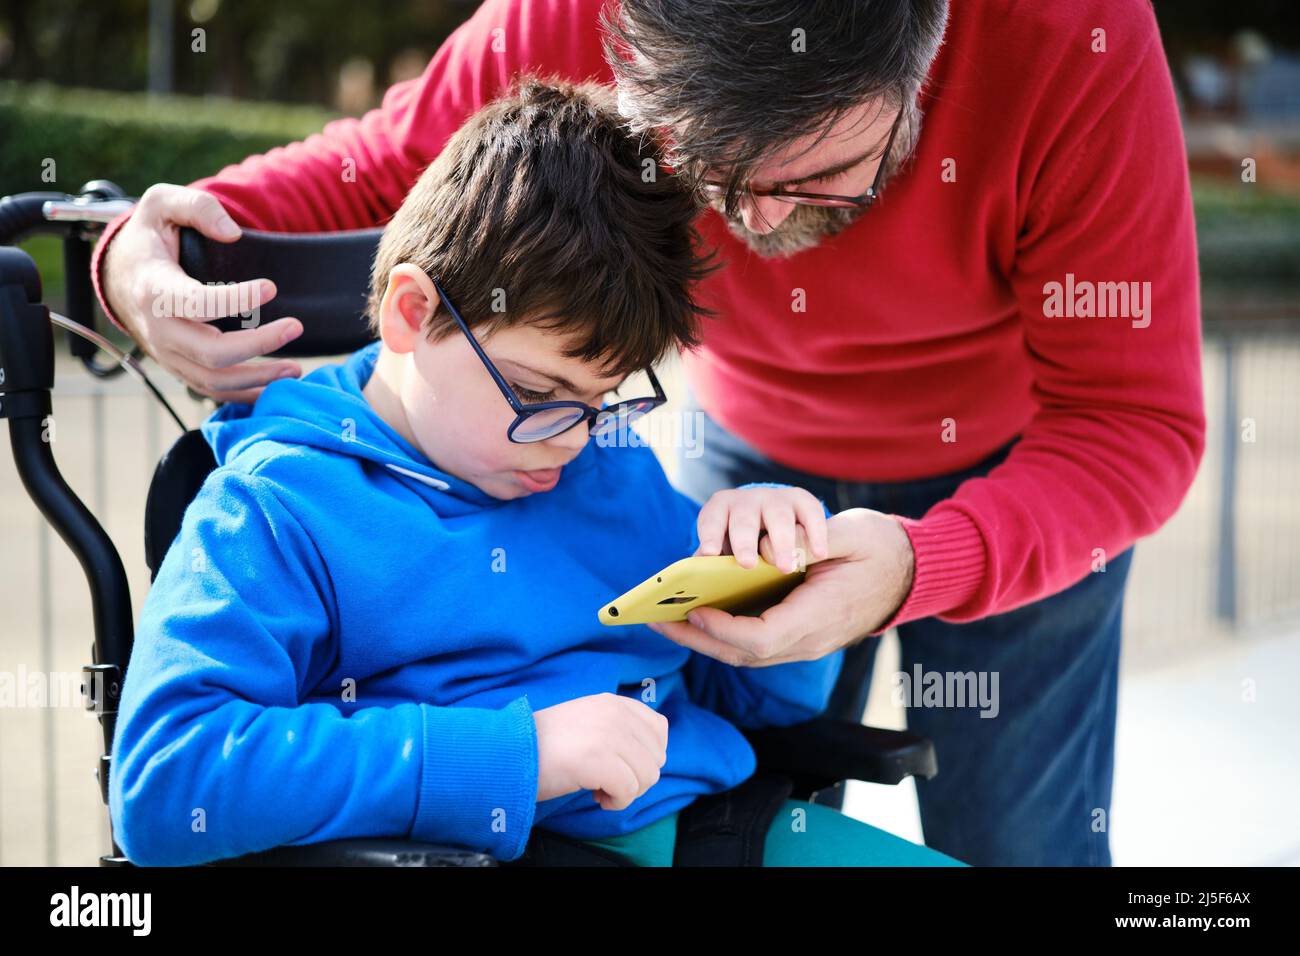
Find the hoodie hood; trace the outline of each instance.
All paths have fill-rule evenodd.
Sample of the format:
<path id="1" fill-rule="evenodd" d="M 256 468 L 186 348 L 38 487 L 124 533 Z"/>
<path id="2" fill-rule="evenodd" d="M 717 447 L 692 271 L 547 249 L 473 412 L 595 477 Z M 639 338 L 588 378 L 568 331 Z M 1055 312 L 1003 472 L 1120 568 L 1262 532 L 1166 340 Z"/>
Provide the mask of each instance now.
<path id="1" fill-rule="evenodd" d="M 508 503 L 489 495 L 474 485 L 441 470 L 378 415 L 361 393 L 376 365 L 382 344 L 378 340 L 351 354 L 344 362 L 319 367 L 301 378 L 279 379 L 267 385 L 254 404 L 229 403 L 214 411 L 199 428 L 213 450 L 218 465 L 232 465 L 249 471 L 280 451 L 268 442 L 281 446 L 303 446 L 370 462 L 436 492 L 444 493 L 470 506 L 487 507 Z M 587 459 L 592 442 L 565 469 L 561 479 Z"/>

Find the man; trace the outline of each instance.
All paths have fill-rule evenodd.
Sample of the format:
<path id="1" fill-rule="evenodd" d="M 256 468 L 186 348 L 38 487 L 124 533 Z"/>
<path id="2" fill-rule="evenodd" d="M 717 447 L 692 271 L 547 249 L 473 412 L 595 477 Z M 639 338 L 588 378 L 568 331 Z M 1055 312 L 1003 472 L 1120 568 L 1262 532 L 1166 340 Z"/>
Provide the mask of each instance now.
<path id="1" fill-rule="evenodd" d="M 617 82 L 623 113 L 713 205 L 699 224 L 726 264 L 701 287 L 701 301 L 715 310 L 702 349 L 685 357 L 692 398 L 705 413 L 704 458 L 682 458 L 682 488 L 696 497 L 749 481 L 774 480 L 805 486 L 832 507 L 830 560 L 810 566 L 807 581 L 759 620 L 705 608 L 659 633 L 729 663 L 762 666 L 849 649 L 835 714 L 860 720 L 878 635 L 897 626 L 904 663 L 896 682 L 912 729 L 935 740 L 943 772 L 917 786 L 927 844 L 972 864 L 1107 865 L 1120 623 L 1132 545 L 1170 518 L 1189 487 L 1205 447 L 1195 238 L 1180 125 L 1153 12 L 1141 0 L 1097 0 L 1068 4 L 917 0 L 628 0 L 602 14 L 602 0 L 490 0 L 444 43 L 421 78 L 392 87 L 378 110 L 184 188 L 155 186 L 130 216 L 111 225 L 94 261 L 103 300 L 152 356 L 194 387 L 218 399 L 246 401 L 295 362 L 251 362 L 301 331 L 295 318 L 225 334 L 196 320 L 156 313 L 152 303 L 184 301 L 188 282 L 174 262 L 179 224 L 228 241 L 244 226 L 292 232 L 381 225 L 462 119 L 524 69 Z M 257 302 L 274 295 L 269 282 L 253 282 Z"/>

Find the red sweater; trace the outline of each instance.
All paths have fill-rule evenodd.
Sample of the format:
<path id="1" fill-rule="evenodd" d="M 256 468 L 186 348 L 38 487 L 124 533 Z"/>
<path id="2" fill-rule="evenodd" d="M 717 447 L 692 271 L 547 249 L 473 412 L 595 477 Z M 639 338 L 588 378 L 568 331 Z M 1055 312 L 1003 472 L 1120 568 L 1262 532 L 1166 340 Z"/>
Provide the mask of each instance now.
<path id="1" fill-rule="evenodd" d="M 958 0 L 923 97 L 924 125 L 915 159 L 859 222 L 819 247 L 782 261 L 752 256 L 710 210 L 701 228 L 729 262 L 702 287 L 702 300 L 721 314 L 707 323 L 703 349 L 685 358 L 689 382 L 708 413 L 769 456 L 791 467 L 841 479 L 897 481 L 940 475 L 973 465 L 1016 434 L 1024 436 L 1003 464 L 914 520 L 900 518 L 913 544 L 917 564 L 911 593 L 886 627 L 931 615 L 956 623 L 1010 610 L 1066 588 L 1091 571 L 1097 550 L 1111 557 L 1162 525 L 1181 504 L 1203 454 L 1204 430 L 1196 244 L 1181 127 L 1154 15 L 1141 0 Z M 443 44 L 421 77 L 391 87 L 380 106 L 359 119 L 336 120 L 305 141 L 255 156 L 195 184 L 219 197 L 237 222 L 256 229 L 309 232 L 382 225 L 458 125 L 522 69 L 612 81 L 600 50 L 596 13 L 603 0 L 489 0 Z M 1104 288 L 1090 311 L 1091 290 L 1102 283 L 1135 283 L 1142 294 L 1120 318 Z M 345 158 L 356 162 L 355 182 L 340 176 Z M 97 266 L 119 219 L 96 250 Z M 805 311 L 792 309 L 801 288 Z"/>

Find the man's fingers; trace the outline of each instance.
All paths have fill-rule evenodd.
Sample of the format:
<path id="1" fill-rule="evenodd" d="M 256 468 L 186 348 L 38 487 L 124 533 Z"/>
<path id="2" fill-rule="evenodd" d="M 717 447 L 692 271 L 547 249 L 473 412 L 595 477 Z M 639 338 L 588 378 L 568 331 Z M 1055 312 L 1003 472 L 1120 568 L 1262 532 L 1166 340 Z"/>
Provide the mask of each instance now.
<path id="1" fill-rule="evenodd" d="M 224 242 L 230 242 L 239 238 L 241 230 L 215 197 L 205 191 L 186 188 L 168 207 L 171 219 L 178 224 L 191 226 L 209 238 Z"/>
<path id="2" fill-rule="evenodd" d="M 792 647 L 813 632 L 821 623 L 825 615 L 825 606 L 819 602 L 817 590 L 809 585 L 811 578 L 807 577 L 780 602 L 764 611 L 755 621 L 761 622 L 745 635 L 752 644 L 764 640 L 770 640 L 784 647 Z M 729 632 L 723 631 L 717 635 L 722 639 L 728 639 Z M 726 621 L 718 626 L 725 627 Z"/>
<path id="3" fill-rule="evenodd" d="M 691 611 L 689 620 L 681 622 L 662 622 L 650 625 L 656 632 L 682 645 L 734 666 L 762 666 L 783 662 L 774 656 L 793 642 L 785 633 L 785 629 L 801 629 L 796 618 L 787 614 L 773 615 L 777 608 L 771 608 L 760 617 L 733 615 L 718 608 L 702 607 Z"/>
<path id="4" fill-rule="evenodd" d="M 156 318 L 172 317 L 203 321 L 232 316 L 249 315 L 276 295 L 276 286 L 268 279 L 255 279 L 234 283 L 201 283 L 189 276 L 174 262 L 158 262 L 146 275 L 138 296 L 140 310 Z"/>
<path id="5" fill-rule="evenodd" d="M 213 369 L 198 365 L 174 353 L 171 357 L 173 371 L 197 391 L 213 396 L 219 392 L 233 392 L 262 387 L 279 378 L 294 377 L 301 374 L 301 368 L 294 363 L 264 362 L 250 362 L 222 369 Z"/>
<path id="6" fill-rule="evenodd" d="M 190 226 L 208 237 L 224 242 L 234 241 L 242 234 L 240 228 L 229 215 L 216 197 L 202 190 L 166 183 L 158 183 L 148 188 L 142 196 L 133 215 L 155 226 Z"/>
<path id="7" fill-rule="evenodd" d="M 717 608 L 699 608 L 691 611 L 691 617 L 695 620 L 697 628 L 708 637 L 741 653 L 745 662 L 751 665 L 762 662 L 766 664 L 777 650 L 784 647 L 787 642 L 779 626 L 767 618 L 773 609 L 769 609 L 763 616 L 734 615 Z"/>
<path id="8" fill-rule="evenodd" d="M 210 393 L 210 397 L 221 403 L 231 403 L 254 404 L 261 395 L 263 388 L 257 388 L 231 392 L 217 391 Z"/>
<path id="9" fill-rule="evenodd" d="M 744 658 L 744 650 L 717 639 L 687 621 L 680 622 L 659 622 L 648 625 L 652 630 L 682 646 L 733 666 L 738 666 Z"/>
<path id="10" fill-rule="evenodd" d="M 142 292 L 141 310 L 158 318 L 173 319 L 155 324 L 149 350 L 153 357 L 197 391 L 221 401 L 253 402 L 263 386 L 279 378 L 302 375 L 301 365 L 291 360 L 263 363 L 249 361 L 279 349 L 303 332 L 300 320 L 288 316 L 263 325 L 225 332 L 204 323 L 220 318 L 249 313 L 276 295 L 275 284 L 264 278 L 229 284 L 201 284 L 185 274 L 175 262 L 161 262 L 149 271 Z"/>
<path id="11" fill-rule="evenodd" d="M 162 349 L 198 365 L 214 369 L 227 368 L 273 352 L 300 334 L 302 327 L 297 319 L 287 317 L 260 327 L 223 332 L 211 326 L 192 322 L 175 323 L 161 335 L 156 344 Z M 281 362 L 283 367 L 298 367 L 288 359 Z"/>

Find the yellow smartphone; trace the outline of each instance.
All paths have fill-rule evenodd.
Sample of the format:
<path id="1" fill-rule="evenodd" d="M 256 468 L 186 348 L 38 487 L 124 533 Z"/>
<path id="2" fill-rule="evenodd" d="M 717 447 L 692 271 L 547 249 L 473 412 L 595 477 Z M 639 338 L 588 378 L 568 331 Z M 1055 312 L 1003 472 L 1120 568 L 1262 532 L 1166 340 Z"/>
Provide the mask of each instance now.
<path id="1" fill-rule="evenodd" d="M 733 614 L 756 615 L 778 603 L 804 579 L 805 571 L 784 572 L 760 557 L 755 567 L 747 569 L 741 566 L 732 555 L 694 556 L 679 560 L 602 607 L 598 612 L 598 619 L 603 624 L 612 626 L 685 620 L 688 613 L 696 607 L 717 607 Z"/>

